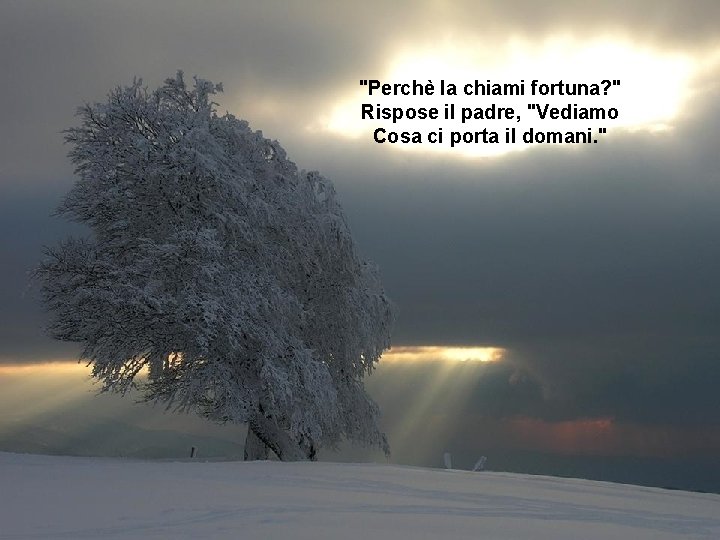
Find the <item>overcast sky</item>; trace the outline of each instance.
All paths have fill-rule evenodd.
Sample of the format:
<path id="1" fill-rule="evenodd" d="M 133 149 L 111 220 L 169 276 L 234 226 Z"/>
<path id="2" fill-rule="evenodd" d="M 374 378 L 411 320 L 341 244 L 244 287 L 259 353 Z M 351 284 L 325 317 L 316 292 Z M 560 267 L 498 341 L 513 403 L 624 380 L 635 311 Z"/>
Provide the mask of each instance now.
<path id="1" fill-rule="evenodd" d="M 60 131 L 75 124 L 74 109 L 84 102 L 102 101 L 110 88 L 141 76 L 151 88 L 179 70 L 225 84 L 219 105 L 280 142 L 300 168 L 318 169 L 334 181 L 361 252 L 380 265 L 386 289 L 399 308 L 394 345 L 498 346 L 508 350 L 506 358 L 488 371 L 468 397 L 468 410 L 530 416 L 549 421 L 607 418 L 628 422 L 680 426 L 704 426 L 715 435 L 720 429 L 720 244 L 720 29 L 719 1 L 522 1 L 328 2 L 60 1 L 6 0 L 0 4 L 1 131 L 0 170 L 0 362 L 12 363 L 74 357 L 75 348 L 42 337 L 43 318 L 26 274 L 42 255 L 42 246 L 81 229 L 49 216 L 74 179 Z M 619 130 L 587 148 L 542 147 L 491 158 L 469 158 L 450 153 L 407 152 L 322 128 L 323 121 L 342 100 L 358 92 L 358 79 L 383 77 L 398 56 L 439 46 L 500 51 L 512 39 L 537 47 L 555 36 L 563 36 L 579 48 L 589 41 L 619 42 L 662 58 L 682 57 L 695 66 L 690 74 L 674 72 L 672 63 L 659 64 L 669 86 L 682 78 L 683 98 L 663 131 Z M 720 449 L 717 437 L 707 448 Z"/>

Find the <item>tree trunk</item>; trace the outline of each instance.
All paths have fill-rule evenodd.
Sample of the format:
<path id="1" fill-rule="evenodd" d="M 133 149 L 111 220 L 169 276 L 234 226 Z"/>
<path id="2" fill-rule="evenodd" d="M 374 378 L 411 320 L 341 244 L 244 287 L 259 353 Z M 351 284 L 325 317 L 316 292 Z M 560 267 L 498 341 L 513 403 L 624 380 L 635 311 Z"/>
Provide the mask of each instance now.
<path id="1" fill-rule="evenodd" d="M 251 431 L 258 440 L 276 454 L 281 461 L 299 461 L 308 459 L 307 454 L 301 449 L 300 445 L 291 438 L 285 431 L 281 429 L 273 418 L 266 418 L 263 414 L 258 414 L 249 421 L 249 434 Z"/>
<path id="2" fill-rule="evenodd" d="M 267 460 L 269 456 L 269 448 L 265 443 L 261 441 L 249 425 L 248 428 L 244 450 L 244 461 L 263 460 Z"/>
<path id="3" fill-rule="evenodd" d="M 305 459 L 312 461 L 317 461 L 317 449 L 315 443 L 308 439 L 302 439 L 299 445 L 302 451 L 305 456 Z"/>

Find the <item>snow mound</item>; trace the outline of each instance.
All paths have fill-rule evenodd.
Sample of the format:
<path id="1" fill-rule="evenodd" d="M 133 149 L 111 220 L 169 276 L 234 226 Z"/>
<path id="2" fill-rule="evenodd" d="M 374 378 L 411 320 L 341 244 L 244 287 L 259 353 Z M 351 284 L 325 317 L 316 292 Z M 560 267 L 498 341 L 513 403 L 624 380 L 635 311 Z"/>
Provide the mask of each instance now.
<path id="1" fill-rule="evenodd" d="M 633 539 L 720 538 L 720 496 L 581 480 L 503 473 L 452 471 L 369 464 L 249 462 L 169 462 L 41 456 L 0 453 L 0 539 L 197 539 L 399 539 L 580 539 Z"/>

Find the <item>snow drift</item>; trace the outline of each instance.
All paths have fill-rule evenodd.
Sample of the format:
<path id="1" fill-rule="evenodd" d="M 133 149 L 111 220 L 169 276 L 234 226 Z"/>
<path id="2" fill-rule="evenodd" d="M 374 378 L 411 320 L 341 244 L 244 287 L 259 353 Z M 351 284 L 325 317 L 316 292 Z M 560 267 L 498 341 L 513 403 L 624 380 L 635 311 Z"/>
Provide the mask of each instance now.
<path id="1" fill-rule="evenodd" d="M 502 473 L 450 471 L 370 464 L 251 462 L 167 462 L 93 458 L 57 457 L 0 453 L 0 539 L 155 539 L 159 538 L 250 539 L 420 539 L 611 539 L 720 538 L 720 495 L 702 494 L 580 480 Z"/>

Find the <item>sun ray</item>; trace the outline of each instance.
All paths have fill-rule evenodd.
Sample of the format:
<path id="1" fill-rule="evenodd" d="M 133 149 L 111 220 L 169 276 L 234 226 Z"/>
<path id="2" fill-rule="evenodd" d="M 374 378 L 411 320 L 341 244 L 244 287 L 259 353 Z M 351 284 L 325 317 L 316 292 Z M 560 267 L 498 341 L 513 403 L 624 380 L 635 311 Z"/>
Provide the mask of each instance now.
<path id="1" fill-rule="evenodd" d="M 19 422 L 31 424 L 34 418 L 69 407 L 73 403 L 86 397 L 92 390 L 85 366 L 72 362 L 50 362 L 46 363 L 0 365 L 0 420 L 0 431 Z"/>

